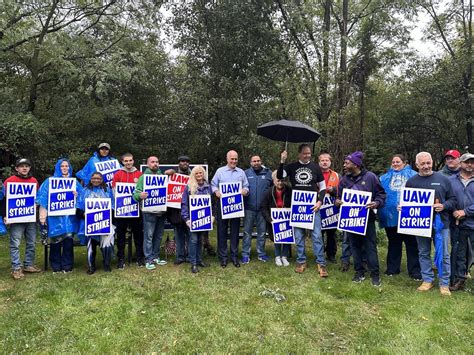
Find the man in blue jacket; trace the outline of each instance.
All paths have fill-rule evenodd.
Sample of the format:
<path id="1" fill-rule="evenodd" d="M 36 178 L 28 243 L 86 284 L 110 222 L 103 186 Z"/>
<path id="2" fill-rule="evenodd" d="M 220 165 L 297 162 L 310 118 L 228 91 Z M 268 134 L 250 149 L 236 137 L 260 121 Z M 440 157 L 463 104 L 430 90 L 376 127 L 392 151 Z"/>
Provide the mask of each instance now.
<path id="1" fill-rule="evenodd" d="M 253 226 L 256 224 L 257 234 L 257 248 L 258 260 L 265 262 L 269 259 L 265 252 L 265 242 L 266 222 L 260 210 L 262 201 L 265 194 L 272 184 L 272 180 L 271 171 L 267 168 L 262 166 L 262 162 L 259 155 L 252 155 L 250 161 L 251 167 L 245 171 L 249 184 L 249 193 L 244 200 L 245 211 L 244 224 L 244 234 L 242 244 L 242 257 L 241 264 L 247 264 L 250 260 L 250 256 Z"/>
<path id="2" fill-rule="evenodd" d="M 474 241 L 474 154 L 467 153 L 460 156 L 460 170 L 457 175 L 452 175 L 449 179 L 454 193 L 457 199 L 457 203 L 452 215 L 455 218 L 451 224 L 452 246 L 453 244 L 451 259 L 452 268 L 451 273 L 454 282 L 450 288 L 451 291 L 463 290 L 467 273 L 470 263 L 466 259 L 468 248 L 472 248 Z"/>

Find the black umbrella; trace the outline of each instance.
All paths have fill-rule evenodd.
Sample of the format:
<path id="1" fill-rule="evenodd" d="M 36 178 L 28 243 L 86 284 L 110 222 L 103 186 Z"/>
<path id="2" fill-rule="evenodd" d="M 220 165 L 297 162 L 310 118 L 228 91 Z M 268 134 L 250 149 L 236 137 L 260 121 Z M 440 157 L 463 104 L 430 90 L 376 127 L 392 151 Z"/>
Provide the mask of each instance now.
<path id="1" fill-rule="evenodd" d="M 311 127 L 298 121 L 288 120 L 283 119 L 281 120 L 268 122 L 262 125 L 257 128 L 257 134 L 272 140 L 286 142 L 286 146 L 288 142 L 296 143 L 307 142 L 313 142 L 317 141 L 321 134 Z"/>

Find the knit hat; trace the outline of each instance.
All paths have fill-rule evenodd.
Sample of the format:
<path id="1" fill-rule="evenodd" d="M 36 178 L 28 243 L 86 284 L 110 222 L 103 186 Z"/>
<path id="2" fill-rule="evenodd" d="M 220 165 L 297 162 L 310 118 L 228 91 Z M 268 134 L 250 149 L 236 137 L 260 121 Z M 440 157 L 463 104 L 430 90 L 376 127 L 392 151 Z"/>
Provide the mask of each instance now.
<path id="1" fill-rule="evenodd" d="M 350 161 L 359 167 L 362 166 L 363 153 L 359 151 L 356 151 L 346 156 L 345 159 Z"/>

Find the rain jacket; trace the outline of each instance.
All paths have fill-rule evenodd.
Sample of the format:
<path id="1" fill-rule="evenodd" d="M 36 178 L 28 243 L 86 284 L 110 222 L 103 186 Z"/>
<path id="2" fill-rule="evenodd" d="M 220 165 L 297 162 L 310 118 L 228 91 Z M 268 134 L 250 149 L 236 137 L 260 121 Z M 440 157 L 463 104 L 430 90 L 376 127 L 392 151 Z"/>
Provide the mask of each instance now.
<path id="1" fill-rule="evenodd" d="M 112 190 L 107 186 L 106 191 L 101 187 L 90 187 L 92 188 L 85 187 L 78 196 L 76 204 L 76 208 L 84 212 L 85 212 L 85 202 L 86 198 L 111 198 L 111 205 L 112 211 L 114 208 L 114 198 Z M 87 244 L 87 238 L 85 235 L 85 220 L 83 217 L 80 221 L 80 224 L 78 233 L 78 237 L 83 245 Z M 95 236 L 91 238 L 101 241 L 99 236 Z"/>
<path id="2" fill-rule="evenodd" d="M 380 177 L 380 182 L 386 193 L 387 194 L 384 206 L 378 210 L 379 220 L 379 224 L 381 228 L 394 227 L 398 225 L 398 212 L 397 207 L 399 203 L 401 190 L 405 187 L 406 181 L 417 173 L 408 165 L 399 171 L 397 171 L 391 168 L 388 172 Z"/>
<path id="3" fill-rule="evenodd" d="M 263 167 L 260 171 L 256 171 L 252 168 L 245 170 L 246 177 L 249 183 L 249 194 L 244 197 L 244 203 L 245 209 L 257 212 L 260 210 L 261 204 L 265 194 L 267 190 L 271 187 L 273 183 L 271 170 Z"/>
<path id="4" fill-rule="evenodd" d="M 107 161 L 115 159 L 115 158 L 109 155 L 105 157 L 101 157 L 98 152 L 94 152 L 93 155 L 82 169 L 76 173 L 76 177 L 82 180 L 84 185 L 84 186 L 88 184 L 93 173 L 97 171 L 95 165 L 95 163 L 100 162 Z"/>
<path id="5" fill-rule="evenodd" d="M 450 176 L 449 179 L 454 193 L 457 199 L 457 203 L 454 210 L 463 210 L 466 214 L 465 218 L 459 219 L 459 228 L 464 229 L 474 230 L 474 182 L 471 178 L 466 187 L 461 181 L 461 179 L 458 172 L 458 174 Z M 451 220 L 454 222 L 454 219 Z"/>
<path id="6" fill-rule="evenodd" d="M 48 233 L 48 237 L 53 238 L 61 236 L 65 234 L 77 233 L 79 228 L 79 219 L 74 215 L 69 215 L 65 216 L 47 216 Z M 49 202 L 49 177 L 42 184 L 37 195 L 36 202 L 38 204 L 47 211 Z M 62 174 L 60 168 L 61 163 L 66 160 L 69 164 L 69 172 L 68 177 L 72 177 L 73 169 L 71 163 L 66 159 L 59 159 L 55 166 L 53 177 L 61 178 Z M 83 188 L 77 181 L 76 184 L 76 191 L 79 195 Z"/>

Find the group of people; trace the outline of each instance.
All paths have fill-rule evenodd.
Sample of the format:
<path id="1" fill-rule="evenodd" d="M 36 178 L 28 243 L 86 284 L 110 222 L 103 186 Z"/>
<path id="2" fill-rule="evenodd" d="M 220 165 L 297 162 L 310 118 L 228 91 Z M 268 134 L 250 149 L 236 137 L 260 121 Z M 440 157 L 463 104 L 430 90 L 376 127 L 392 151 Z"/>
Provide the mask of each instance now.
<path id="1" fill-rule="evenodd" d="M 381 228 L 385 228 L 388 240 L 387 266 L 385 274 L 391 277 L 401 272 L 402 246 L 406 246 L 408 275 L 422 282 L 417 291 L 428 291 L 433 287 L 435 277 L 431 255 L 432 238 L 397 233 L 400 193 L 403 187 L 410 187 L 434 190 L 436 199 L 432 209 L 442 219 L 443 265 L 439 278 L 439 286 L 442 296 L 463 289 L 472 261 L 472 250 L 474 231 L 474 187 L 473 182 L 474 154 L 467 153 L 462 155 L 456 150 L 449 150 L 445 157 L 446 166 L 439 172 L 433 171 L 433 160 L 428 152 L 420 152 L 416 157 L 416 173 L 401 154 L 393 155 L 389 172 L 379 177 L 365 168 L 361 151 L 345 156 L 342 176 L 332 169 L 332 156 L 327 153 L 320 154 L 317 162 L 312 159 L 311 146 L 302 143 L 298 149 L 298 160 L 288 164 L 288 153 L 284 150 L 280 155 L 280 166 L 273 172 L 263 165 L 261 157 L 257 154 L 250 156 L 250 167 L 245 171 L 238 167 L 238 153 L 232 150 L 226 153 L 226 166 L 218 168 L 212 179 L 208 180 L 206 167 L 200 165 L 190 168 L 190 157 L 179 156 L 177 168 L 161 171 L 158 156 L 147 157 L 146 169 L 143 173 L 135 167 L 133 154 L 126 153 L 121 156 L 121 164 L 111 177 L 97 171 L 97 163 L 112 160 L 109 143 L 101 143 L 86 165 L 76 175 L 76 211 L 74 215 L 48 216 L 49 177 L 40 185 L 30 172 L 31 162 L 27 159 L 19 159 L 16 164 L 15 174 L 5 180 L 0 195 L 2 199 L 10 182 L 35 183 L 38 189 L 36 202 L 39 206 L 39 225 L 51 248 L 50 261 L 53 272 L 71 272 L 74 264 L 73 239 L 76 235 L 83 245 L 87 245 L 88 275 L 96 272 L 96 250 L 99 246 L 103 259 L 104 271 L 110 272 L 116 244 L 118 270 L 125 267 L 125 244 L 127 230 L 131 231 L 135 244 L 137 264 L 151 270 L 168 263 L 159 256 L 166 219 L 173 224 L 176 247 L 175 265 L 189 262 L 193 273 L 208 265 L 203 261 L 202 252 L 205 248 L 211 256 L 214 252 L 207 231 L 191 232 L 190 198 L 197 195 L 209 195 L 212 199 L 212 221 L 217 220 L 217 254 L 221 268 L 226 268 L 229 261 L 237 268 L 251 262 L 251 248 L 254 226 L 256 230 L 256 253 L 258 261 L 266 262 L 270 260 L 265 247 L 267 235 L 272 239 L 272 208 L 291 208 L 292 190 L 317 192 L 317 200 L 311 209 L 314 214 L 314 224 L 311 230 L 293 227 L 293 233 L 296 250 L 296 273 L 304 273 L 308 266 L 305 248 L 305 236 L 310 233 L 316 269 L 321 278 L 329 277 L 327 262 L 336 262 L 337 242 L 336 228 L 322 230 L 320 211 L 326 196 L 331 196 L 336 207 L 343 204 L 341 197 L 345 189 L 371 192 L 371 200 L 364 206 L 370 211 L 364 235 L 342 232 L 341 271 L 348 271 L 352 255 L 355 273 L 352 281 L 361 283 L 369 272 L 373 286 L 380 286 L 381 282 L 375 221 L 377 217 Z M 169 208 L 165 211 L 143 211 L 140 217 L 113 219 L 114 227 L 109 235 L 87 236 L 84 230 L 85 200 L 93 198 L 110 198 L 113 204 L 116 183 L 134 184 L 133 199 L 138 202 L 148 199 L 149 193 L 144 187 L 144 175 L 177 174 L 190 176 L 182 197 L 181 208 Z M 34 265 L 35 256 L 36 222 L 10 224 L 10 250 L 13 279 L 22 279 L 25 273 L 34 273 L 42 271 Z M 241 218 L 223 218 L 220 207 L 222 194 L 220 183 L 240 182 L 244 205 L 242 250 L 239 258 Z M 277 266 L 289 266 L 290 244 L 274 243 L 274 261 Z M 73 178 L 73 169 L 68 159 L 60 159 L 56 164 L 53 177 Z M 24 235 L 26 242 L 25 262 L 20 261 L 20 241 Z M 1 214 L 5 217 L 6 209 L 4 205 Z M 227 248 L 230 240 L 230 254 Z"/>

